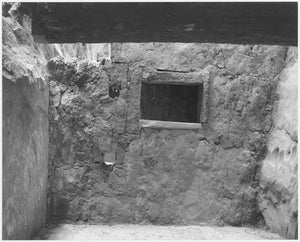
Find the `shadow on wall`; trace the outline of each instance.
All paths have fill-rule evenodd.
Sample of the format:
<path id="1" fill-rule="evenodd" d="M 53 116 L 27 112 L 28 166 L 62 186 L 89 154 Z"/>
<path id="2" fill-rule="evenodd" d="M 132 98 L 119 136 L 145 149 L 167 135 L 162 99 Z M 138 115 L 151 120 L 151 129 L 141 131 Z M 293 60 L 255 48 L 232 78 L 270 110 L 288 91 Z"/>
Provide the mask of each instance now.
<path id="1" fill-rule="evenodd" d="M 13 8 L 12 10 L 16 19 L 10 16 L 2 17 L 2 31 L 3 37 L 2 56 L 3 64 L 2 68 L 3 94 L 2 98 L 3 104 L 3 166 L 2 177 L 3 190 L 2 225 L 2 239 L 30 239 L 39 229 L 45 225 L 47 197 L 46 197 L 48 166 L 48 105 L 49 93 L 46 70 L 46 61 L 43 56 L 38 53 L 36 46 L 28 29 L 27 17 L 21 18 L 18 14 L 17 10 Z"/>

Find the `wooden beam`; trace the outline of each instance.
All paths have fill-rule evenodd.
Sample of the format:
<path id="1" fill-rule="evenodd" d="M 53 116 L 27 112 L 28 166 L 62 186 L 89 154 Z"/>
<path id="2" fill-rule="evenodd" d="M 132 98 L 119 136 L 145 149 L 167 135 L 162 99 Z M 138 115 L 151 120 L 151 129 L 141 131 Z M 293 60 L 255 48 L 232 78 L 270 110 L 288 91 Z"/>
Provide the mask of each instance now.
<path id="1" fill-rule="evenodd" d="M 154 120 L 150 120 L 140 119 L 139 123 L 143 128 L 147 128 L 164 129 L 202 129 L 202 124 L 200 123 L 194 123 L 178 122 L 164 121 Z"/>
<path id="2" fill-rule="evenodd" d="M 142 3 L 132 2 L 128 3 L 124 2 L 114 3 L 101 2 L 81 3 L 54 3 L 31 3 L 33 15 L 33 34 L 38 36 L 43 35 L 49 43 L 71 43 L 75 42 L 94 43 L 117 42 L 198 42 L 244 44 L 260 44 L 297 46 L 297 2 L 220 2 L 216 3 L 210 2 L 174 2 L 164 3 L 146 2 Z"/>

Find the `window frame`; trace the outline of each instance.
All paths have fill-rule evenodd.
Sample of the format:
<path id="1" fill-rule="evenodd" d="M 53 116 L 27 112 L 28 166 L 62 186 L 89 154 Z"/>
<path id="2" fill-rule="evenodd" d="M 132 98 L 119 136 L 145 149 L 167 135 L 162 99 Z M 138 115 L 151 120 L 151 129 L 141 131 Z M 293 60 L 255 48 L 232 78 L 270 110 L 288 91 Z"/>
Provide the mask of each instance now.
<path id="1" fill-rule="evenodd" d="M 208 93 L 209 89 L 209 73 L 205 72 L 194 72 L 184 73 L 178 72 L 160 71 L 156 71 L 148 72 L 143 71 L 142 74 L 141 87 L 143 83 L 152 84 L 187 85 L 198 85 L 199 89 L 200 89 L 202 83 L 202 101 L 198 97 L 198 102 L 202 102 L 197 104 L 197 116 L 199 121 L 196 123 L 179 122 L 167 121 L 156 120 L 144 119 L 141 118 L 141 105 L 140 108 L 140 112 L 139 123 L 141 127 L 146 128 L 171 129 L 202 129 L 203 125 L 207 120 Z M 141 95 L 140 98 L 141 101 Z"/>

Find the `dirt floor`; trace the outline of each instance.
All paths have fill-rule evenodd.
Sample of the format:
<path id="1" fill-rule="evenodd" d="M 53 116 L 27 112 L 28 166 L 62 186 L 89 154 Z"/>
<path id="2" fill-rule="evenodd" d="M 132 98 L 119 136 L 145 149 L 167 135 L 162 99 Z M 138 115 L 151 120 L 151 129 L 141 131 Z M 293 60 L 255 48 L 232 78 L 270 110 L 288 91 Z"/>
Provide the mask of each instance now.
<path id="1" fill-rule="evenodd" d="M 43 240 L 120 240 L 136 240 L 140 239 L 149 240 L 169 239 L 184 240 L 218 239 L 235 240 L 249 240 L 272 239 L 282 239 L 279 235 L 271 233 L 267 231 L 243 227 L 220 227 L 198 226 L 195 225 L 191 226 L 165 226 L 143 225 L 115 225 L 111 226 L 107 225 L 82 225 L 64 224 L 62 225 L 50 225 L 46 228 L 42 229 L 34 239 Z"/>

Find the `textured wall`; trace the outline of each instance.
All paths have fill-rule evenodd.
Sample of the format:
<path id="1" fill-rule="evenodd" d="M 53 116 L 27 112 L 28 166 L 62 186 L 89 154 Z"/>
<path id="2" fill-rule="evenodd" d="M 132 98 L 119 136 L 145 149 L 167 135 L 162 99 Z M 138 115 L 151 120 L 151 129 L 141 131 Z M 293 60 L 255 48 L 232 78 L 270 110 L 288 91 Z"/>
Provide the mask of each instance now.
<path id="1" fill-rule="evenodd" d="M 2 180 L 3 190 L 2 225 L 2 239 L 29 239 L 44 225 L 46 217 L 47 161 L 48 163 L 48 100 L 49 92 L 48 85 L 45 79 L 46 76 L 45 67 L 46 62 L 43 56 L 40 56 L 28 31 L 10 16 L 2 17 L 3 37 L 3 46 L 2 50 L 3 66 L 2 78 L 3 84 L 3 124 L 2 128 L 3 132 L 3 163 Z"/>
<path id="2" fill-rule="evenodd" d="M 287 59 L 287 64 L 280 76 L 276 94 L 278 97 L 273 115 L 273 127 L 268 142 L 268 153 L 263 162 L 261 173 L 260 185 L 261 189 L 259 199 L 259 205 L 265 218 L 267 224 L 272 230 L 290 238 L 297 238 L 298 218 L 297 220 L 298 212 L 298 177 L 297 170 L 298 164 L 297 145 L 298 141 L 297 130 L 297 116 L 298 108 L 297 104 L 298 98 L 297 92 L 298 82 L 298 73 L 297 48 L 289 48 Z"/>
<path id="3" fill-rule="evenodd" d="M 66 44 L 56 44 L 42 43 L 38 43 L 39 50 L 40 50 L 47 60 L 51 60 L 50 59 L 58 56 L 63 57 L 66 59 L 77 58 L 82 60 L 87 59 L 91 61 L 100 61 L 100 62 L 105 58 L 109 59 L 110 57 L 110 44 L 106 43 L 92 44 L 74 43 Z"/>
<path id="4" fill-rule="evenodd" d="M 103 66 L 86 62 L 66 61 L 62 59 L 54 59 L 47 64 L 52 75 L 50 83 L 50 124 L 49 217 L 54 220 L 68 221 L 83 221 L 93 223 L 141 223 L 170 224 L 225 223 L 233 225 L 254 224 L 261 222 L 262 217 L 256 203 L 260 165 L 267 152 L 266 140 L 272 125 L 272 113 L 278 77 L 285 64 L 287 48 L 275 46 L 250 46 L 203 44 L 163 44 L 159 43 L 137 44 L 113 44 L 112 49 L 112 65 Z M 159 81 L 162 76 L 165 81 L 191 81 L 191 75 L 209 83 L 207 105 L 207 121 L 200 130 L 158 130 L 139 127 L 140 112 L 139 108 L 141 81 Z M 120 97 L 113 99 L 108 96 L 109 83 L 120 84 L 122 88 Z"/>

